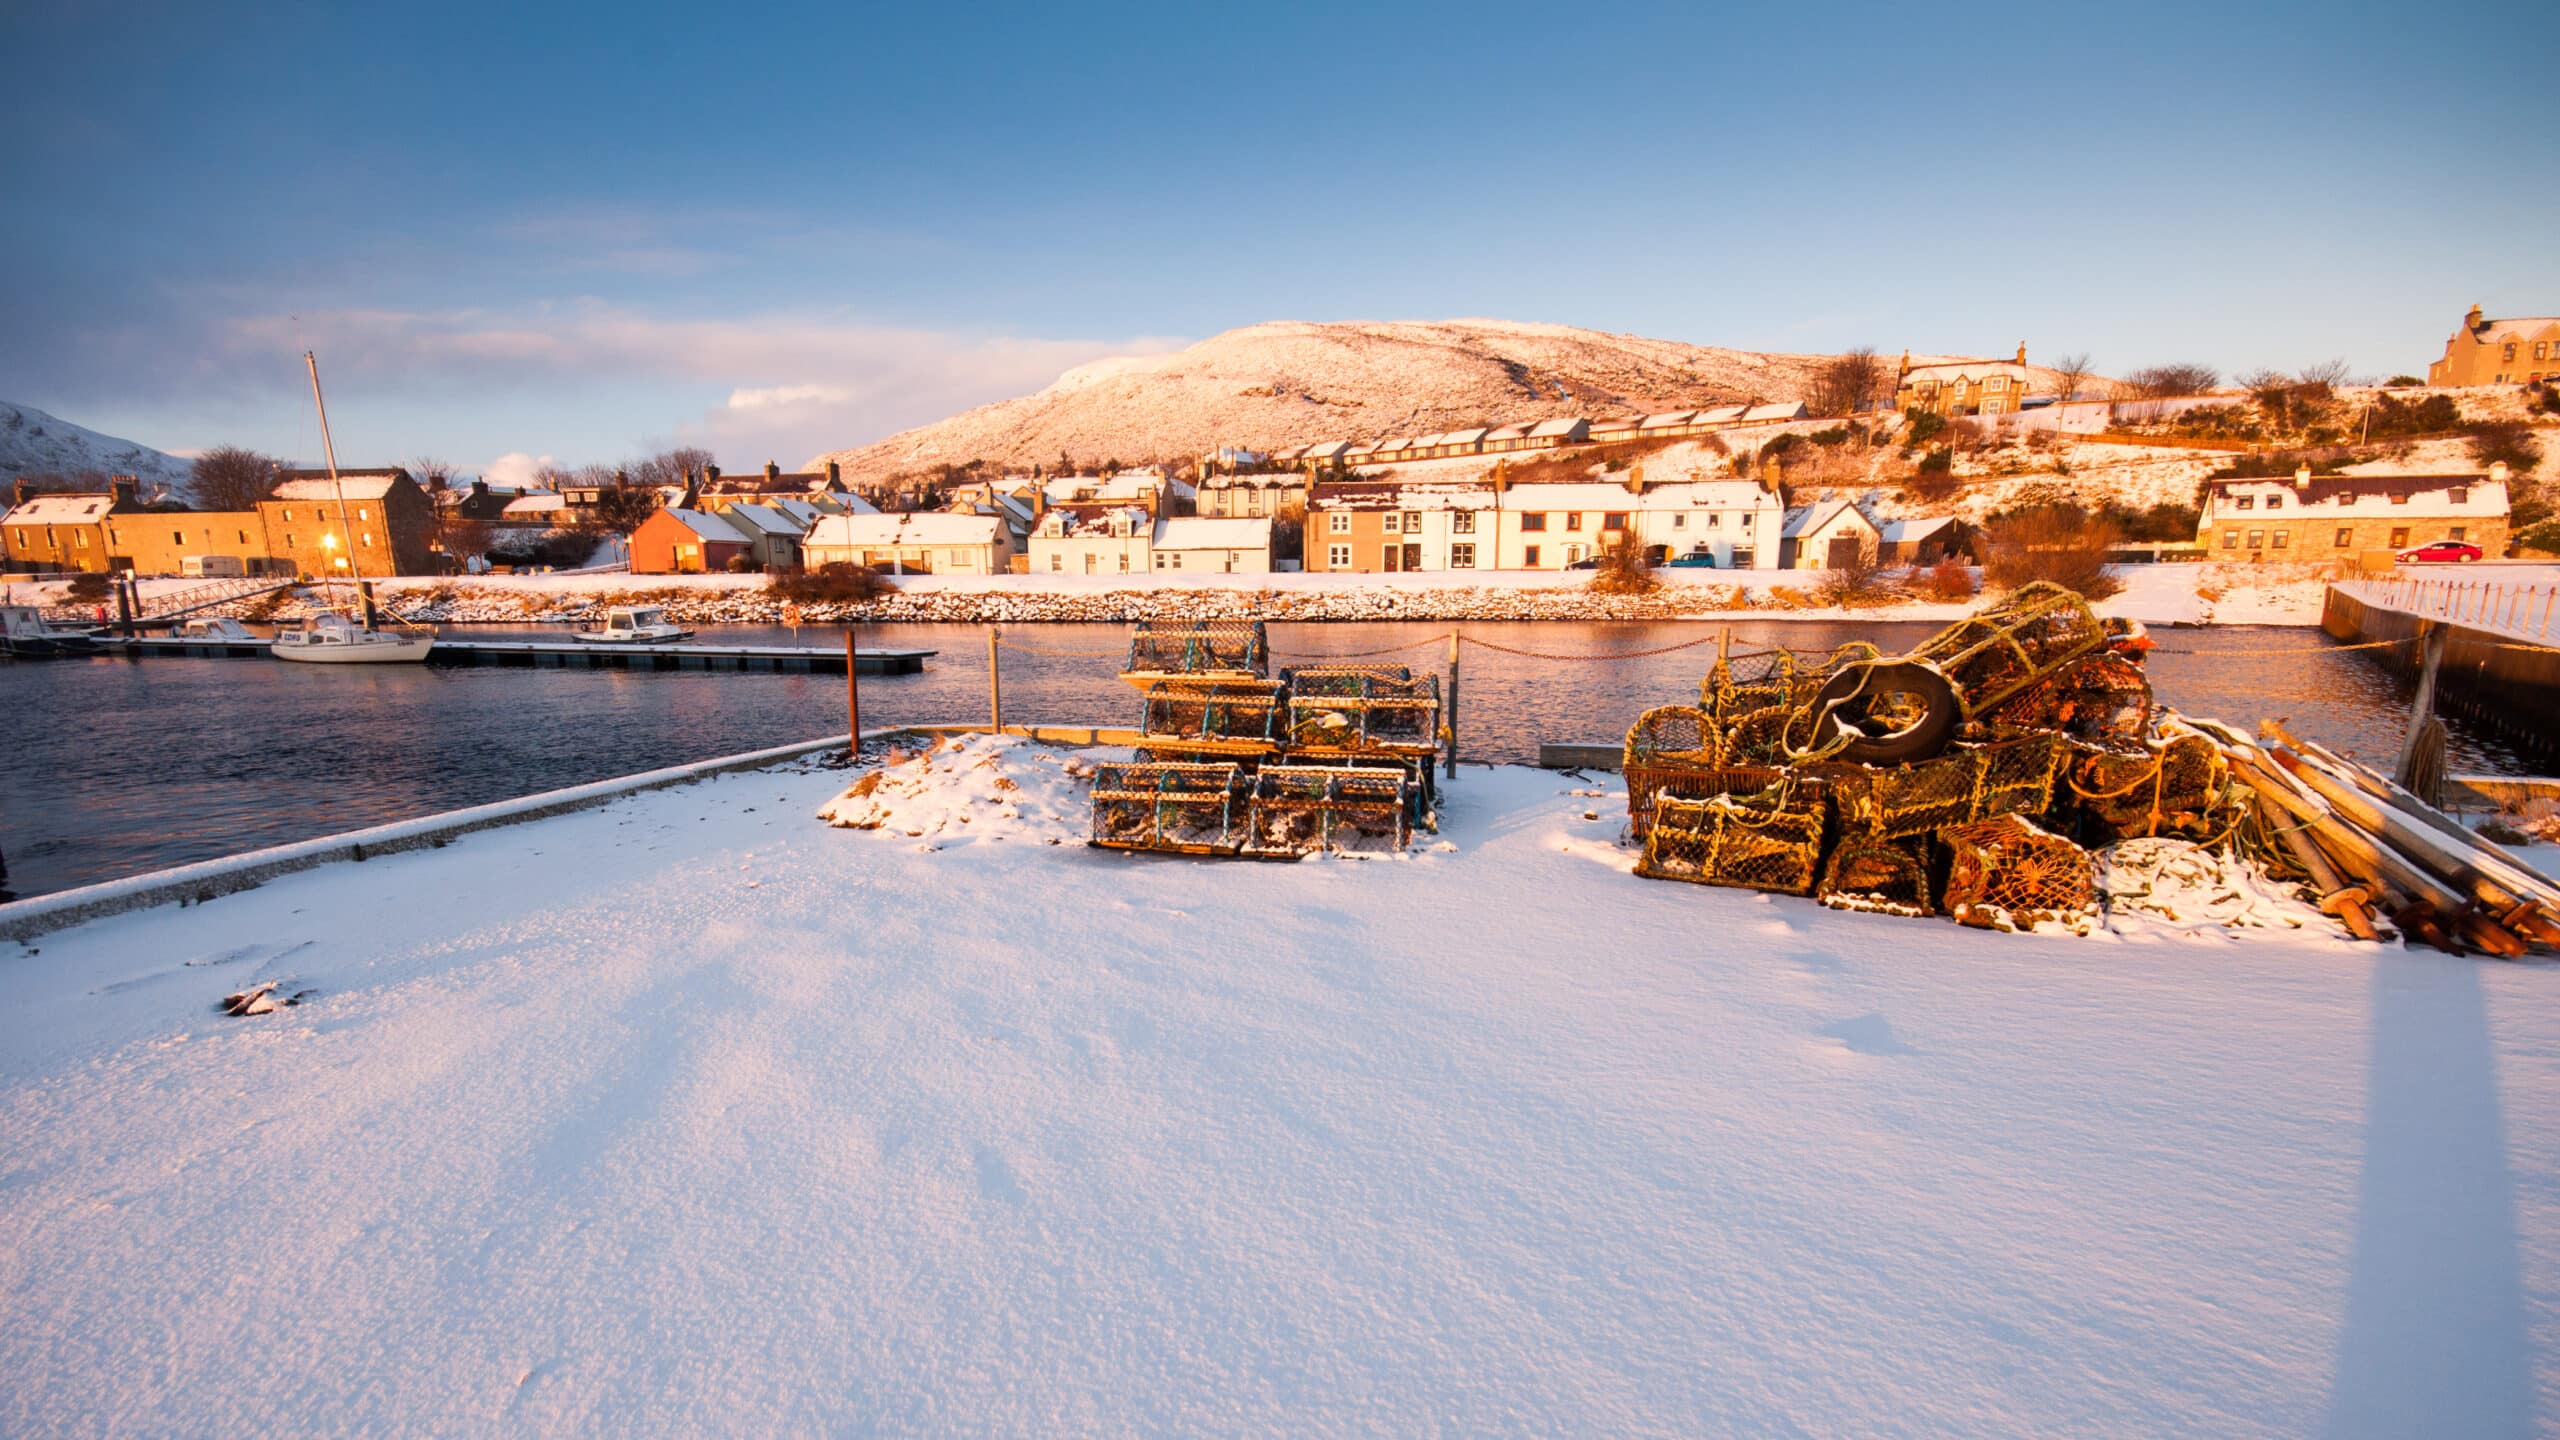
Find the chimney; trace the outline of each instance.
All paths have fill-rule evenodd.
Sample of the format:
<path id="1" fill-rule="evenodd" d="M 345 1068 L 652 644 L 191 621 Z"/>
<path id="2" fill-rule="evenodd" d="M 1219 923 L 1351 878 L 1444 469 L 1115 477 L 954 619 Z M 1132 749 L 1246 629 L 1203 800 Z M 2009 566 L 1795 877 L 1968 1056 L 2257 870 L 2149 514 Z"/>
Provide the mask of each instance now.
<path id="1" fill-rule="evenodd" d="M 2294 478 L 2294 484 L 2298 490 L 2308 490 L 2312 479 L 2312 468 L 2306 463 L 2298 466 Z"/>
<path id="2" fill-rule="evenodd" d="M 485 479 L 476 478 L 471 482 L 470 491 L 473 498 L 484 497 L 490 493 Z"/>
<path id="3" fill-rule="evenodd" d="M 722 473 L 720 468 L 715 464 L 706 463 L 703 467 L 702 476 L 704 487 L 708 488 L 718 481 Z"/>
<path id="4" fill-rule="evenodd" d="M 129 504 L 136 501 L 138 488 L 138 478 L 131 475 L 115 475 L 110 478 L 110 490 L 113 504 Z"/>
<path id="5" fill-rule="evenodd" d="M 12 506 L 26 504 L 31 486 L 31 481 L 22 475 L 15 480 L 12 492 Z"/>
<path id="6" fill-rule="evenodd" d="M 769 489 L 777 487 L 781 473 L 779 466 L 776 462 L 768 460 L 764 467 L 764 475 Z"/>
<path id="7" fill-rule="evenodd" d="M 2481 306 L 2475 303 L 2469 310 L 2465 318 L 2464 326 L 2467 331 L 2478 331 L 2484 325 L 2484 318 Z"/>
<path id="8" fill-rule="evenodd" d="M 831 460 L 825 464 L 825 472 L 829 488 L 836 488 L 841 485 L 839 463 Z"/>
<path id="9" fill-rule="evenodd" d="M 1509 484 L 1507 460 L 1498 460 L 1491 477 L 1491 487 L 1497 495 L 1506 492 Z"/>
<path id="10" fill-rule="evenodd" d="M 2487 477 L 2490 481 L 2504 485 L 2509 479 L 2509 467 L 2506 461 L 2493 461 L 2487 470 Z"/>
<path id="11" fill-rule="evenodd" d="M 1630 465 L 1626 486 L 1630 493 L 1640 497 L 1645 491 L 1644 469 L 1641 464 Z"/>
<path id="12" fill-rule="evenodd" d="M 2026 346 L 2023 340 L 2017 346 L 2015 363 L 2022 366 L 2026 365 Z"/>

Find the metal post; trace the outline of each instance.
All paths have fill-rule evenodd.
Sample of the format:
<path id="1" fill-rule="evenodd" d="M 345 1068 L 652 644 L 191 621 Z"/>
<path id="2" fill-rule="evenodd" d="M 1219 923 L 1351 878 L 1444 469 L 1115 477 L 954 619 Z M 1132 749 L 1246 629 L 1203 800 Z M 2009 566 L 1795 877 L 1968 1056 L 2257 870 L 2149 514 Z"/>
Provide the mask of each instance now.
<path id="1" fill-rule="evenodd" d="M 139 583 L 128 571 L 120 575 L 115 586 L 121 630 L 125 638 L 132 639 L 136 634 L 135 619 L 136 602 L 133 588 Z"/>
<path id="2" fill-rule="evenodd" d="M 855 627 L 848 623 L 845 636 L 845 648 L 849 737 L 849 754 L 858 759 L 861 746 L 861 733 L 858 690 L 858 651 Z"/>
<path id="3" fill-rule="evenodd" d="M 378 627 L 378 614 L 374 598 L 373 583 L 369 580 L 358 580 L 358 587 L 364 624 L 368 630 Z"/>
<path id="4" fill-rule="evenodd" d="M 1449 675 L 1446 724 L 1448 744 L 1445 773 L 1450 780 L 1456 777 L 1459 758 L 1458 725 L 1458 711 L 1460 676 L 1460 639 L 1457 631 L 1451 630 L 1448 639 L 1448 659 Z"/>
<path id="5" fill-rule="evenodd" d="M 998 628 L 990 624 L 987 628 L 988 677 L 990 708 L 990 733 L 1001 734 L 1003 730 L 1001 706 L 1000 669 L 998 654 Z"/>

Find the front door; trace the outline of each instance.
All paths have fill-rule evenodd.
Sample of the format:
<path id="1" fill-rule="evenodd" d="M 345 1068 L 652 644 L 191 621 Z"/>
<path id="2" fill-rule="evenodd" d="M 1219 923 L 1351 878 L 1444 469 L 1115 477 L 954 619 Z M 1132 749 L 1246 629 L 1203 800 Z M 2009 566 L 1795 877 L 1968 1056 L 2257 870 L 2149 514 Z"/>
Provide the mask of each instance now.
<path id="1" fill-rule="evenodd" d="M 1418 571 L 1421 567 L 1421 546 L 1417 544 L 1407 544 L 1402 547 L 1402 568 L 1406 571 Z"/>
<path id="2" fill-rule="evenodd" d="M 1843 569 L 1855 567 L 1860 557 L 1861 543 L 1857 536 L 1833 537 L 1829 542 L 1827 568 Z"/>
<path id="3" fill-rule="evenodd" d="M 1395 545 L 1388 545 L 1383 548 L 1382 563 L 1384 571 L 1392 573 L 1399 570 L 1400 548 Z"/>

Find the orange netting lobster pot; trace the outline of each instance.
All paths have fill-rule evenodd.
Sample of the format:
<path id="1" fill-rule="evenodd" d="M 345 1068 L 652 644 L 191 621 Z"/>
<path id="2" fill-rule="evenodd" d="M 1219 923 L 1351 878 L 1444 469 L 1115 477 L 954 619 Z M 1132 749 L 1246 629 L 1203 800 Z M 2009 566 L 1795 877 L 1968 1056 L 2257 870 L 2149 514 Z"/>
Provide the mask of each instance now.
<path id="1" fill-rule="evenodd" d="M 2155 702 L 2149 676 L 2137 657 L 2111 651 L 2102 651 L 2085 656 L 1978 717 L 1992 731 L 2006 733 L 2049 731 L 2085 738 L 2135 739 L 2147 732 Z"/>
<path id="2" fill-rule="evenodd" d="M 1236 764 L 1227 763 L 1120 763 L 1097 765 L 1092 788 L 1093 807 L 1090 843 L 1097 846 L 1201 854 L 1235 854 L 1244 842 L 1250 783 Z"/>
<path id="3" fill-rule="evenodd" d="M 2051 922 L 2085 934 L 2097 915 L 2092 857 L 2084 848 L 2017 815 L 2004 815 L 1944 829 L 1939 836 L 1949 855 L 1944 897 L 1947 913 L 1962 923 L 1983 928 L 2022 930 Z"/>
<path id="4" fill-rule="evenodd" d="M 1950 826 L 2004 814 L 2041 814 L 2049 808 L 2066 749 L 2059 736 L 2035 734 L 1985 744 L 1956 746 L 1934 759 L 1890 768 L 1839 766 L 1830 783 L 1844 831 L 1893 838 L 1919 836 Z"/>
<path id="5" fill-rule="evenodd" d="M 1934 913 L 1926 858 L 1922 851 L 1925 841 L 1887 839 L 1872 835 L 1846 835 L 1834 846 L 1815 892 L 1818 902 L 1831 908 L 1908 916 L 1924 916 Z"/>
<path id="6" fill-rule="evenodd" d="M 2069 769 L 2069 790 L 2084 815 L 2113 839 L 2173 835 L 2202 840 L 2224 833 L 2236 817 L 2227 764 L 2219 747 L 2206 735 L 2180 726 L 2151 741 L 2084 741 L 2077 744 Z"/>
<path id="7" fill-rule="evenodd" d="M 1827 809 L 1818 792 L 1806 786 L 1782 786 L 1750 796 L 1721 795 L 1698 799 L 1664 796 L 1657 803 L 1636 873 L 1641 875 L 1802 895 L 1812 891 L 1820 858 Z"/>

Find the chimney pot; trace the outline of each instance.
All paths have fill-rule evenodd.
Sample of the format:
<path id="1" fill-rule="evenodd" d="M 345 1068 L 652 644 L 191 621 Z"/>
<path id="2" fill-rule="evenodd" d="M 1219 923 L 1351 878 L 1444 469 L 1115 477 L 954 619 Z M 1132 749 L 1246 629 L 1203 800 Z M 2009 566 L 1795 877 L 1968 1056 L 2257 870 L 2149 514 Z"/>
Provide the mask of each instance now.
<path id="1" fill-rule="evenodd" d="M 781 473 L 777 462 L 769 460 L 764 467 L 764 473 L 768 483 L 778 482 Z"/>
<path id="2" fill-rule="evenodd" d="M 2495 461 L 2488 467 L 2488 478 L 2492 481 L 2503 484 L 2508 480 L 2510 472 L 2506 461 Z"/>
<path id="3" fill-rule="evenodd" d="M 2298 466 L 2293 480 L 2298 489 L 2308 489 L 2312 479 L 2312 469 L 2307 463 Z"/>

